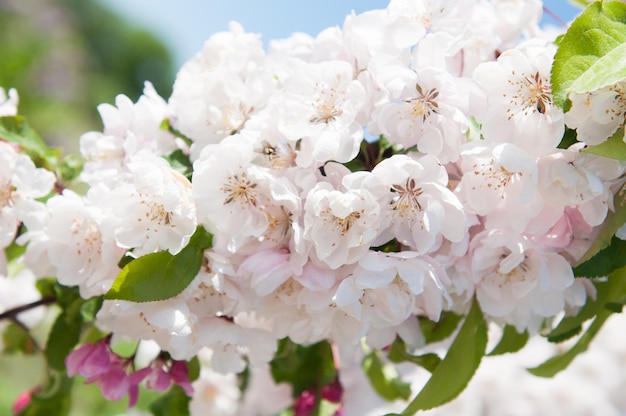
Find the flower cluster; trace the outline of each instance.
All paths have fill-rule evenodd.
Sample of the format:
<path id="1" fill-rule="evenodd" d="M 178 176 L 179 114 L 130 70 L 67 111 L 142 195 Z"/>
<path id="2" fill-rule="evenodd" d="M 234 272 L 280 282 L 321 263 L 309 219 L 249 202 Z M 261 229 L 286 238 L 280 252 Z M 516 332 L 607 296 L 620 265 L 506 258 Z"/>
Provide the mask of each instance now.
<path id="1" fill-rule="evenodd" d="M 572 267 L 582 259 L 601 229 L 624 182 L 625 163 L 581 151 L 585 146 L 601 144 L 625 125 L 624 81 L 587 94 L 572 95 L 569 113 L 554 103 L 550 72 L 557 47 L 539 27 L 541 1 L 426 1 L 392 0 L 387 8 L 348 16 L 342 28 L 327 29 L 314 38 L 300 33 L 263 49 L 260 38 L 232 22 L 229 32 L 216 34 L 178 73 L 172 96 L 165 102 L 148 82 L 136 104 L 124 96 L 99 107 L 105 129 L 83 135 L 79 144 L 86 163 L 80 177 L 89 187 L 84 196 L 68 189 L 41 202 L 37 199 L 49 194 L 55 177 L 1 142 L 0 243 L 10 245 L 20 222 L 27 228 L 16 241 L 26 247 L 24 262 L 38 277 L 55 276 L 62 285 L 78 286 L 84 298 L 107 295 L 95 321 L 100 328 L 122 336 L 154 341 L 177 361 L 205 353 L 213 371 L 240 374 L 248 365 L 263 369 L 275 356 L 279 339 L 303 345 L 330 342 L 338 369 L 360 356 L 363 347 L 383 349 L 398 339 L 415 348 L 424 340 L 417 317 L 437 322 L 444 312 L 466 313 L 475 298 L 486 320 L 534 334 L 553 325 L 560 316 L 577 312 L 597 291 L 589 279 L 575 279 Z M 100 384 L 106 397 L 117 399 L 128 392 L 134 403 L 137 383 L 147 376 L 148 386 L 165 390 L 173 381 L 190 390 L 173 366 L 167 373 L 158 365 L 127 375 L 125 362 L 113 359 L 105 343 L 81 346 L 68 359 L 69 372 L 81 374 Z M 190 282 L 180 286 L 178 274 L 167 275 L 156 285 L 179 288 L 172 296 L 133 298 L 131 283 L 119 281 L 159 258 L 193 271 Z M 296 392 L 296 415 L 314 408 L 316 389 L 341 402 L 341 385 L 323 391 L 321 384 Z M 211 247 L 196 246 L 194 235 L 210 233 Z M 14 111 L 15 97 L 0 103 L 0 114 Z M 563 135 L 577 129 L 578 141 L 566 142 Z M 110 386 L 113 372 L 128 383 Z"/>
<path id="2" fill-rule="evenodd" d="M 86 383 L 97 383 L 104 397 L 110 400 L 119 400 L 128 393 L 129 399 L 129 407 L 133 406 L 137 401 L 139 390 L 138 384 L 145 379 L 146 387 L 161 392 L 169 389 L 172 383 L 179 384 L 188 395 L 192 395 L 193 389 L 189 381 L 187 367 L 185 363 L 178 361 L 168 363 L 161 359 L 155 359 L 150 366 L 129 373 L 128 368 L 132 366 L 133 360 L 120 357 L 109 348 L 110 337 L 101 340 L 96 343 L 86 343 L 68 355 L 66 362 L 68 376 L 79 374 L 87 379 Z"/>

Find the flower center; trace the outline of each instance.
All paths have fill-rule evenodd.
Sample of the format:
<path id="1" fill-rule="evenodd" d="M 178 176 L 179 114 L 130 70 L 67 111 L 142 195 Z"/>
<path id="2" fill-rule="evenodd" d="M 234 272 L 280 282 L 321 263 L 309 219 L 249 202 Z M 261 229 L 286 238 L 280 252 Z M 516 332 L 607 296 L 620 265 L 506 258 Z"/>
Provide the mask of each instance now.
<path id="1" fill-rule="evenodd" d="M 239 202 L 243 206 L 247 205 L 256 206 L 257 202 L 257 194 L 255 190 L 257 184 L 248 180 L 245 172 L 240 175 L 229 175 L 227 178 L 227 182 L 220 190 L 224 192 L 226 195 L 224 202 L 225 205 L 235 202 Z"/>
<path id="2" fill-rule="evenodd" d="M 314 105 L 316 112 L 309 120 L 312 123 L 317 123 L 322 122 L 327 124 L 335 119 L 343 113 L 343 110 L 337 104 L 338 98 L 336 88 L 325 88 L 320 91 L 319 97 L 315 101 Z M 319 84 L 315 86 L 319 89 Z"/>
<path id="3" fill-rule="evenodd" d="M 522 172 L 511 172 L 502 166 L 498 167 L 494 166 L 495 160 L 491 158 L 490 162 L 486 162 L 479 165 L 477 164 L 473 165 L 473 173 L 477 176 L 483 176 L 487 187 L 495 191 L 500 191 L 509 184 L 512 180 L 518 176 L 522 176 Z M 504 195 L 502 197 L 504 200 Z"/>
<path id="4" fill-rule="evenodd" d="M 517 86 L 517 92 L 511 96 L 510 104 L 513 106 L 507 110 L 509 121 L 515 116 L 515 109 L 520 109 L 527 115 L 531 112 L 537 112 L 544 115 L 548 107 L 552 105 L 552 95 L 551 86 L 547 78 L 541 76 L 537 71 L 534 75 L 526 76 L 515 81 L 509 80 L 510 85 Z M 515 76 L 515 70 L 511 73 Z"/>
<path id="5" fill-rule="evenodd" d="M 6 207 L 10 205 L 12 201 L 12 194 L 15 188 L 14 188 L 9 180 L 0 181 L 0 208 Z"/>
<path id="6" fill-rule="evenodd" d="M 341 236 L 344 236 L 361 217 L 361 215 L 365 210 L 351 212 L 350 214 L 342 218 L 334 215 L 329 209 L 322 211 L 323 214 L 325 214 L 330 218 L 330 222 L 335 223 L 336 227 L 335 228 L 336 230 L 340 230 Z M 327 218 L 323 221 L 327 224 Z"/>
<path id="7" fill-rule="evenodd" d="M 406 103 L 411 104 L 409 112 L 414 122 L 421 117 L 423 123 L 433 113 L 438 113 L 438 103 L 435 101 L 439 94 L 436 88 L 429 89 L 425 93 L 419 84 L 416 84 L 417 97 L 405 100 Z"/>
<path id="8" fill-rule="evenodd" d="M 265 239 L 275 242 L 281 241 L 288 233 L 291 227 L 293 214 L 287 210 L 282 206 L 280 206 L 280 211 L 276 212 L 267 212 L 268 227 L 264 235 Z"/>
<path id="9" fill-rule="evenodd" d="M 97 224 L 91 221 L 82 219 L 75 219 L 70 227 L 70 231 L 76 237 L 76 251 L 77 255 L 81 256 L 85 247 L 86 247 L 88 253 L 96 253 L 98 256 L 101 252 L 101 234 Z M 87 261 L 91 262 L 91 258 Z"/>
<path id="10" fill-rule="evenodd" d="M 400 216 L 404 216 L 408 214 L 415 214 L 422 211 L 422 208 L 418 198 L 423 192 L 421 188 L 417 187 L 414 178 L 409 178 L 404 186 L 395 184 L 391 187 L 391 191 L 399 194 L 393 198 L 391 205 L 391 209 L 397 212 Z"/>
<path id="11" fill-rule="evenodd" d="M 501 288 L 505 285 L 513 281 L 520 282 L 526 281 L 530 266 L 528 263 L 528 257 L 524 254 L 512 254 L 510 250 L 506 249 L 503 253 L 500 254 L 500 260 L 496 272 L 500 279 L 497 287 Z"/>
<path id="12" fill-rule="evenodd" d="M 615 83 L 613 91 L 615 92 L 614 101 L 615 105 L 605 110 L 610 116 L 611 120 L 619 119 L 619 129 L 623 126 L 626 121 L 626 83 L 620 82 L 616 84 Z"/>

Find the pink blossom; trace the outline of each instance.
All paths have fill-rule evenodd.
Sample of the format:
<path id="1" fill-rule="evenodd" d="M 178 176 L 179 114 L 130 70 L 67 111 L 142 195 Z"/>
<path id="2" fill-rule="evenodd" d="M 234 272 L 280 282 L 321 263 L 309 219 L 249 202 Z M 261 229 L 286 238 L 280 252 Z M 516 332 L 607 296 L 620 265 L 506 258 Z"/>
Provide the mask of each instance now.
<path id="1" fill-rule="evenodd" d="M 296 400 L 294 404 L 294 416 L 309 416 L 313 411 L 315 407 L 315 394 L 308 390 L 303 392 Z"/>
<path id="2" fill-rule="evenodd" d="M 90 343 L 86 343 L 77 349 L 71 352 L 67 357 L 65 361 L 68 376 L 71 377 L 78 374 L 88 378 L 96 377 L 108 371 L 111 363 L 110 353 L 106 337 L 95 344 Z"/>
<path id="3" fill-rule="evenodd" d="M 87 378 L 84 384 L 97 383 L 104 397 L 109 400 L 116 401 L 128 394 L 129 398 L 128 407 L 132 407 L 136 403 L 139 391 L 138 385 L 150 372 L 150 368 L 145 368 L 135 372 L 127 373 L 127 368 L 131 360 L 120 357 L 111 351 L 108 343 L 110 338 L 106 337 L 94 344 L 86 343 L 69 354 L 65 361 L 69 377 L 79 374 Z"/>
<path id="4" fill-rule="evenodd" d="M 172 382 L 180 386 L 185 392 L 188 396 L 192 396 L 193 392 L 193 388 L 189 379 L 188 367 L 186 363 L 181 361 L 174 361 L 170 369 L 169 374 Z"/>
<path id="5" fill-rule="evenodd" d="M 193 395 L 193 388 L 189 380 L 188 369 L 186 363 L 179 361 L 174 361 L 168 369 L 161 360 L 157 360 L 151 367 L 144 368 L 142 371 L 146 370 L 146 387 L 154 390 L 158 392 L 163 392 L 170 388 L 172 383 L 179 385 L 189 397 Z"/>
<path id="6" fill-rule="evenodd" d="M 337 379 L 330 384 L 323 387 L 321 393 L 322 398 L 332 403 L 340 403 L 343 395 L 343 388 Z"/>

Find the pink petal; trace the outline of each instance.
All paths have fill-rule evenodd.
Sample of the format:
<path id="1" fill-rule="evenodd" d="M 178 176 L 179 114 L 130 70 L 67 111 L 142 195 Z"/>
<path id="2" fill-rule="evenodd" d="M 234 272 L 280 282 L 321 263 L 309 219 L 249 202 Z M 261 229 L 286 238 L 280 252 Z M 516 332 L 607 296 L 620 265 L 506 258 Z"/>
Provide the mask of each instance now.
<path id="1" fill-rule="evenodd" d="M 146 384 L 147 388 L 153 389 L 158 392 L 162 392 L 167 390 L 171 386 L 172 380 L 170 374 L 166 373 L 159 365 L 159 367 L 152 369 L 147 379 Z"/>
<path id="2" fill-rule="evenodd" d="M 109 400 L 115 401 L 119 400 L 129 392 L 131 385 L 125 371 L 121 368 L 114 368 L 109 371 L 98 378 L 97 381 L 103 396 Z"/>
<path id="3" fill-rule="evenodd" d="M 173 382 L 180 386 L 184 390 L 187 395 L 191 397 L 193 394 L 193 388 L 189 379 L 188 368 L 186 363 L 181 361 L 174 361 L 170 370 L 170 376 Z"/>
<path id="4" fill-rule="evenodd" d="M 69 354 L 65 361 L 67 372 L 69 377 L 79 374 L 85 377 L 90 378 L 96 377 L 108 371 L 111 363 L 109 347 L 103 339 L 95 344 L 87 343 L 83 345 Z"/>

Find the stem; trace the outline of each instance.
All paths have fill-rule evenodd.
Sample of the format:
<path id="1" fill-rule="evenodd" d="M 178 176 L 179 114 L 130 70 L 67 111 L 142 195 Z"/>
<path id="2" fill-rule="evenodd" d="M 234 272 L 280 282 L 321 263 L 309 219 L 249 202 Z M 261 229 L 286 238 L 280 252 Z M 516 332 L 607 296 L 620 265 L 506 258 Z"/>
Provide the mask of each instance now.
<path id="1" fill-rule="evenodd" d="M 6 311 L 0 314 L 0 320 L 6 319 L 10 319 L 17 322 L 17 315 L 28 310 L 33 309 L 37 307 L 46 305 L 56 302 L 57 298 L 53 296 L 49 296 L 28 304 L 22 305 Z"/>
<path id="2" fill-rule="evenodd" d="M 545 6 L 543 6 L 543 11 L 554 20 L 559 24 L 564 27 L 567 27 L 567 23 L 562 20 L 558 15 Z"/>

